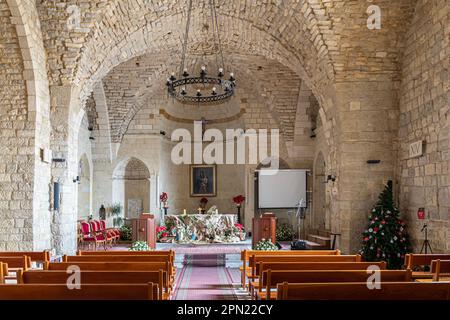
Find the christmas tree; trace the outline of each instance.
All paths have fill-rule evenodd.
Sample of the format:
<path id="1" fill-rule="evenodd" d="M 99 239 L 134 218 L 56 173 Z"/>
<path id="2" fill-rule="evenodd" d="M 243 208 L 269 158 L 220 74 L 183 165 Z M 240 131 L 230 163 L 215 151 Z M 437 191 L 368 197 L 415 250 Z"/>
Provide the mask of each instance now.
<path id="1" fill-rule="evenodd" d="M 378 203 L 375 205 L 369 218 L 369 225 L 363 234 L 363 247 L 360 253 L 365 261 L 371 262 L 382 261 L 386 261 L 388 269 L 400 269 L 404 262 L 404 257 L 410 250 L 410 245 L 409 238 L 406 231 L 406 223 L 400 219 L 400 214 L 394 203 L 393 198 L 392 181 L 389 181 L 384 190 L 379 197 Z"/>

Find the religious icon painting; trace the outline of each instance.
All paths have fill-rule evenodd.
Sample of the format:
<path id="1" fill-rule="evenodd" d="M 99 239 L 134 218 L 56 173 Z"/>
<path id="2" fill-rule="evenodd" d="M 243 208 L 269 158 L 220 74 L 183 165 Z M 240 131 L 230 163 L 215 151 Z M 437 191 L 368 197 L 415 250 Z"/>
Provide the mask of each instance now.
<path id="1" fill-rule="evenodd" d="M 217 197 L 217 183 L 216 176 L 217 169 L 216 165 L 191 165 L 190 170 L 190 189 L 191 197 Z"/>

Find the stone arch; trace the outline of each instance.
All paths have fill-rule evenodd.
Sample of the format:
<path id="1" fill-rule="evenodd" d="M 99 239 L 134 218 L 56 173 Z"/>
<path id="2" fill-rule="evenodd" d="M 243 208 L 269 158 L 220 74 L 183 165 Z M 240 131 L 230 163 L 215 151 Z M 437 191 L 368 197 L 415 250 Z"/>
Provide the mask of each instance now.
<path id="1" fill-rule="evenodd" d="M 150 182 L 151 174 L 149 169 L 143 161 L 134 157 L 128 157 L 120 161 L 114 169 L 112 178 L 113 180 L 113 196 L 112 194 L 113 203 L 120 203 L 123 209 L 123 217 L 129 219 L 136 218 L 141 214 L 145 212 L 150 212 Z"/>
<path id="2" fill-rule="evenodd" d="M 81 99 L 83 99 L 89 94 L 94 83 L 99 81 L 115 66 L 134 57 L 141 55 L 146 52 L 161 52 L 161 48 L 174 48 L 179 49 L 179 39 L 181 35 L 172 31 L 173 20 L 182 21 L 182 11 L 170 16 L 164 16 L 132 30 L 122 30 L 122 38 L 106 39 L 116 33 L 100 29 L 110 27 L 110 24 L 98 24 L 99 28 L 92 30 L 90 40 L 87 42 L 79 63 L 78 72 L 74 81 L 83 87 Z M 254 22 L 237 16 L 223 14 L 224 25 L 232 25 L 241 30 L 249 38 L 236 38 L 231 29 L 224 35 L 223 43 L 226 50 L 232 48 L 266 56 L 280 62 L 295 71 L 305 80 L 319 98 L 324 90 L 320 90 L 334 77 L 334 69 L 327 51 L 323 49 L 326 45 L 320 40 L 321 36 L 320 32 L 314 34 L 317 41 L 297 41 L 293 39 L 277 37 L 274 30 L 264 30 L 259 20 Z M 312 39 L 314 20 L 307 20 L 300 14 L 302 21 L 291 22 L 290 28 L 296 30 L 296 38 Z M 166 30 L 172 30 L 169 35 Z M 119 23 L 117 28 L 123 27 Z M 310 16 L 314 14 L 309 10 Z M 302 35 L 298 34 L 300 29 Z M 318 49 L 315 45 L 319 45 Z"/>

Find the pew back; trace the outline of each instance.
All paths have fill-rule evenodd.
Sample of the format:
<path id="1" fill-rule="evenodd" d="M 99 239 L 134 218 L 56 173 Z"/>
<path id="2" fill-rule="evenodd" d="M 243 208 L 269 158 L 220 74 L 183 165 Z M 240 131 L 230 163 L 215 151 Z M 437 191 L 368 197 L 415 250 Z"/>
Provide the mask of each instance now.
<path id="1" fill-rule="evenodd" d="M 142 284 L 153 283 L 158 285 L 158 299 L 162 301 L 162 297 L 164 289 L 168 292 L 167 279 L 167 272 L 162 270 L 157 271 L 81 271 L 79 275 L 82 287 L 84 283 L 93 284 Z M 32 270 L 23 273 L 21 278 L 19 281 L 20 284 L 66 284 L 71 274 L 64 271 L 51 271 Z"/>
<path id="2" fill-rule="evenodd" d="M 175 256 L 175 252 L 172 250 L 150 251 L 83 251 L 79 250 L 78 252 L 77 250 L 77 256 L 153 256 L 158 255 L 167 256 L 171 257 L 170 261 L 173 261 Z"/>
<path id="3" fill-rule="evenodd" d="M 141 255 L 143 256 L 137 255 L 101 255 L 97 256 L 63 256 L 62 262 L 163 262 L 170 261 L 170 257 L 167 255 L 155 255 L 149 256 Z"/>
<path id="4" fill-rule="evenodd" d="M 433 275 L 433 280 L 436 281 L 440 281 L 441 277 L 450 277 L 450 260 L 433 260 L 431 264 L 431 272 Z"/>
<path id="5" fill-rule="evenodd" d="M 432 261 L 435 260 L 450 260 L 450 254 L 407 254 L 405 257 L 405 264 L 407 268 L 414 270 L 414 267 L 419 266 L 431 266 Z"/>
<path id="6" fill-rule="evenodd" d="M 262 293 L 262 288 L 266 287 L 266 299 L 270 300 L 272 288 L 276 288 L 278 284 L 287 282 L 288 283 L 336 283 L 359 282 L 367 282 L 374 273 L 372 271 L 360 270 L 325 270 L 303 271 L 294 271 L 278 270 L 274 271 L 269 269 L 269 270 L 263 272 L 259 288 L 260 293 Z M 408 270 L 384 270 L 379 272 L 379 275 L 381 282 L 408 282 L 412 281 L 412 272 L 409 268 Z"/>
<path id="7" fill-rule="evenodd" d="M 366 270 L 372 266 L 376 266 L 380 268 L 380 270 L 385 270 L 387 265 L 386 262 L 370 262 L 372 263 L 364 262 L 321 262 L 317 263 L 313 262 L 300 263 L 294 262 L 293 263 L 289 262 L 285 263 L 281 262 L 263 262 L 259 264 L 259 274 L 269 269 L 274 270 L 299 270 L 297 271 L 306 270 Z"/>
<path id="8" fill-rule="evenodd" d="M 339 255 L 331 256 L 333 255 L 321 256 L 291 256 L 287 255 L 281 256 L 264 256 L 258 255 L 256 256 L 252 256 L 249 258 L 250 266 L 252 270 L 252 276 L 257 276 L 259 270 L 256 268 L 259 263 L 268 262 L 295 262 L 299 263 L 304 262 L 318 262 L 322 263 L 329 262 L 361 262 L 361 256 L 357 255 L 350 255 L 342 256 L 344 255 Z"/>
<path id="9" fill-rule="evenodd" d="M 0 257 L 17 257 L 28 256 L 32 262 L 36 262 L 43 263 L 49 261 L 51 259 L 49 251 L 42 251 L 40 252 L 0 252 Z"/>
<path id="10" fill-rule="evenodd" d="M 7 263 L 9 269 L 19 269 L 28 270 L 31 266 L 31 261 L 30 257 L 23 255 L 21 256 L 0 256 L 0 262 L 3 263 Z"/>
<path id="11" fill-rule="evenodd" d="M 362 283 L 313 283 L 291 284 L 287 283 L 278 284 L 277 289 L 277 299 L 280 300 L 450 300 L 450 283 L 443 282 L 437 283 L 403 282 L 388 282 L 381 285 L 380 289 L 374 290 L 369 290 L 366 282 Z"/>
<path id="12" fill-rule="evenodd" d="M 89 300 L 155 300 L 157 296 L 158 288 L 156 284 L 150 283 L 148 284 L 83 284 L 80 290 L 69 290 L 66 284 L 38 284 L 0 285 L 0 300 Z"/>

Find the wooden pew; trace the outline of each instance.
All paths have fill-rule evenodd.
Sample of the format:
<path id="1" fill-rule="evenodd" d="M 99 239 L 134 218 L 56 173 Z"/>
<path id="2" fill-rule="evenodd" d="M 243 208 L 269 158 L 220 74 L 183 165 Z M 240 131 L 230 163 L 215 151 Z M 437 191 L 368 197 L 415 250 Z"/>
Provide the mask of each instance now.
<path id="1" fill-rule="evenodd" d="M 269 269 L 269 270 L 263 272 L 260 285 L 256 297 L 259 300 L 275 300 L 277 296 L 277 292 L 272 292 L 272 289 L 277 287 L 278 284 L 287 282 L 288 283 L 333 283 L 362 282 L 367 282 L 369 278 L 373 273 L 366 270 L 325 270 L 303 271 L 294 271 L 278 270 L 274 271 Z M 378 272 L 382 282 L 412 282 L 412 272 L 409 268 L 408 270 L 385 270 Z M 265 288 L 265 293 L 263 290 Z"/>
<path id="2" fill-rule="evenodd" d="M 330 270 L 345 270 L 349 271 L 354 270 L 361 270 L 365 271 L 372 266 L 376 266 L 380 268 L 380 270 L 386 270 L 387 264 L 386 262 L 299 262 L 261 262 L 257 268 L 258 272 L 259 280 L 250 282 L 250 291 L 252 296 L 254 296 L 254 291 L 259 289 L 259 283 L 261 283 L 261 277 L 264 271 L 266 271 L 270 269 L 274 271 L 280 270 L 291 271 L 308 271 L 321 270 L 325 271 Z"/>
<path id="3" fill-rule="evenodd" d="M 30 257 L 24 256 L 14 256 L 10 257 L 10 256 L 6 257 L 0 256 L 0 262 L 9 264 L 8 265 L 10 271 L 11 270 L 21 269 L 25 271 L 31 268 L 31 261 Z"/>
<path id="4" fill-rule="evenodd" d="M 0 285 L 0 300 L 89 300 L 155 300 L 157 296 L 158 288 L 156 284 L 150 283 L 148 284 L 83 284 L 80 290 L 69 290 L 66 284 L 42 284 Z"/>
<path id="5" fill-rule="evenodd" d="M 8 276 L 9 272 L 8 269 L 8 265 L 9 264 L 5 263 L 0 262 L 0 263 L 2 266 L 2 273 L 3 277 L 4 277 Z"/>
<path id="6" fill-rule="evenodd" d="M 1 257 L 0 255 L 0 263 L 6 264 L 7 266 L 6 271 L 6 275 L 4 276 L 4 280 L 14 280 L 18 278 L 24 270 L 25 271 L 26 271 L 31 268 L 31 261 L 30 257 L 26 256 L 19 256 Z M 15 273 L 15 276 L 11 276 L 10 273 Z"/>
<path id="7" fill-rule="evenodd" d="M 369 290 L 366 282 L 362 283 L 313 283 L 291 284 L 287 283 L 278 284 L 277 289 L 277 300 L 450 300 L 450 283 L 446 282 L 423 283 L 415 282 L 387 282 L 381 284 L 381 289 Z"/>
<path id="8" fill-rule="evenodd" d="M 152 256 L 159 255 L 168 256 L 171 263 L 174 264 L 175 256 L 175 251 L 171 250 L 151 251 L 82 251 L 77 251 L 77 256 Z M 173 265 L 173 276 L 175 276 L 176 269 Z"/>
<path id="9" fill-rule="evenodd" d="M 142 284 L 153 283 L 158 285 L 158 300 L 165 300 L 169 298 L 169 289 L 167 286 L 167 273 L 161 269 L 157 271 L 81 271 L 80 275 L 81 285 L 82 287 L 84 283 L 93 284 Z M 17 280 L 19 284 L 66 284 L 71 275 L 64 271 L 50 271 L 32 270 L 23 273 L 21 279 Z"/>
<path id="10" fill-rule="evenodd" d="M 327 255 L 323 256 L 319 255 L 309 256 L 303 255 L 299 256 L 285 255 L 278 256 L 274 255 L 252 255 L 249 259 L 250 270 L 247 271 L 247 276 L 250 281 L 258 277 L 257 271 L 257 267 L 259 263 L 266 262 L 361 262 L 361 255 Z"/>
<path id="11" fill-rule="evenodd" d="M 4 268 L 4 264 L 2 263 L 0 263 L 0 284 L 4 284 L 5 282 Z"/>
<path id="12" fill-rule="evenodd" d="M 440 281 L 444 280 L 445 281 L 449 281 L 450 275 L 450 260 L 433 260 L 431 266 L 431 272 L 433 275 L 433 281 Z M 446 277 L 446 279 L 442 279 L 442 277 Z"/>
<path id="13" fill-rule="evenodd" d="M 50 256 L 50 252 L 48 251 L 42 251 L 38 252 L 0 252 L 0 257 L 17 257 L 26 256 L 30 257 L 31 262 L 35 262 L 37 263 L 44 264 L 45 262 L 49 262 L 51 258 Z"/>
<path id="14" fill-rule="evenodd" d="M 249 256 L 260 255 L 278 255 L 276 256 L 285 255 L 339 255 L 341 254 L 340 250 L 292 250 L 270 251 L 248 250 L 242 250 L 241 255 L 242 266 L 240 267 L 241 273 L 241 279 L 242 287 L 246 287 L 246 277 L 247 273 L 245 272 L 249 269 L 248 264 Z"/>
<path id="15" fill-rule="evenodd" d="M 150 255 L 152 256 L 144 255 L 106 255 L 84 256 L 68 256 L 64 255 L 62 259 L 63 262 L 69 262 L 73 263 L 84 262 L 169 262 L 169 267 L 168 274 L 173 278 L 175 273 L 173 263 L 169 255 Z"/>
<path id="16" fill-rule="evenodd" d="M 166 261 L 167 262 L 86 262 L 72 263 L 68 262 L 58 263 L 46 263 L 44 266 L 44 270 L 61 271 L 67 271 L 71 267 L 75 266 L 79 267 L 81 271 L 154 271 L 163 270 L 170 274 L 171 267 L 170 263 Z M 166 286 L 172 287 L 173 283 L 171 277 L 168 276 Z"/>
<path id="17" fill-rule="evenodd" d="M 170 262 L 171 260 L 172 264 L 175 258 L 175 251 L 171 250 L 151 251 L 83 251 L 79 250 L 78 252 L 77 250 L 77 256 L 150 256 L 161 255 L 165 256 L 166 255 L 170 257 Z"/>
<path id="18" fill-rule="evenodd" d="M 406 268 L 413 270 L 413 279 L 432 279 L 434 275 L 430 272 L 424 271 L 415 271 L 415 268 L 419 266 L 425 266 L 431 269 L 431 264 L 433 260 L 450 260 L 450 254 L 407 254 L 405 257 L 405 264 Z"/>

